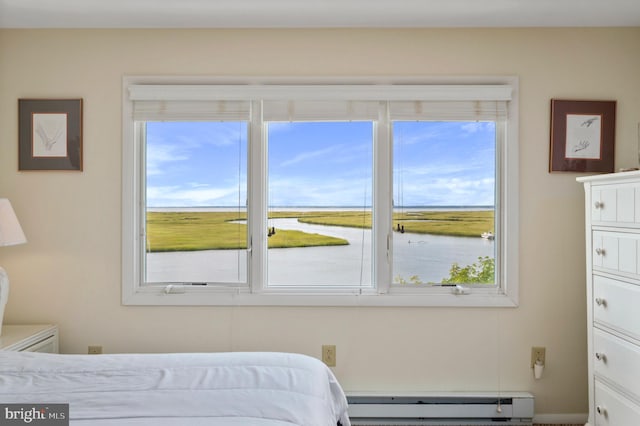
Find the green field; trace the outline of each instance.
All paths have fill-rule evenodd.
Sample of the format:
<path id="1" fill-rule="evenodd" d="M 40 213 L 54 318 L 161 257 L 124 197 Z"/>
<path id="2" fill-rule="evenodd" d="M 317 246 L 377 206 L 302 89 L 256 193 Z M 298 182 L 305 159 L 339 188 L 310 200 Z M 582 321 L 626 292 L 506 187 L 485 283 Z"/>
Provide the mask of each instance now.
<path id="1" fill-rule="evenodd" d="M 147 251 L 153 252 L 206 250 L 217 249 L 246 249 L 246 225 L 235 221 L 247 219 L 245 214 L 233 212 L 147 212 Z M 393 221 L 394 230 L 399 225 L 404 227 L 404 232 L 444 235 L 479 237 L 482 232 L 493 230 L 494 215 L 492 211 L 445 211 L 441 212 L 415 212 L 394 214 Z M 300 222 L 314 224 L 363 228 L 371 228 L 371 214 L 352 211 L 321 212 L 269 212 L 269 218 L 288 218 L 297 217 Z M 276 234 L 268 238 L 269 248 L 283 248 L 340 245 L 348 245 L 346 240 L 328 236 L 297 231 L 276 229 Z"/>
<path id="2" fill-rule="evenodd" d="M 232 212 L 147 212 L 147 252 L 189 251 L 221 249 L 243 249 L 247 248 L 246 235 L 246 225 L 235 221 L 247 219 L 245 215 Z M 349 244 L 346 240 L 333 237 L 290 230 L 276 230 L 276 234 L 268 238 L 269 248 L 281 248 L 344 245 Z"/>
<path id="3" fill-rule="evenodd" d="M 396 230 L 398 225 L 403 226 L 405 232 L 440 235 L 479 237 L 483 233 L 494 229 L 494 211 L 413 211 L 402 213 L 393 213 L 393 226 Z M 305 223 L 336 226 L 371 228 L 371 213 L 347 211 L 345 212 L 310 212 L 300 216 L 299 221 Z"/>

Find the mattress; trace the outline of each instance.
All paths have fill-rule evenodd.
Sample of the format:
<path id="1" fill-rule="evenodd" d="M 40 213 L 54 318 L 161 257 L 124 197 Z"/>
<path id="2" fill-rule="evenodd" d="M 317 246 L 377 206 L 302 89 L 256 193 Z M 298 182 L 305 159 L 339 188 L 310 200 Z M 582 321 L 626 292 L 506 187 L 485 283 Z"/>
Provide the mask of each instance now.
<path id="1" fill-rule="evenodd" d="M 134 425 L 141 426 L 198 425 L 231 425 L 282 426 L 286 425 L 333 426 L 338 424 L 349 426 L 346 397 L 332 371 L 317 359 L 300 354 L 253 352 L 162 354 L 67 355 L 23 352 L 0 352 L 0 403 L 41 404 L 68 403 L 70 424 L 76 426 Z"/>

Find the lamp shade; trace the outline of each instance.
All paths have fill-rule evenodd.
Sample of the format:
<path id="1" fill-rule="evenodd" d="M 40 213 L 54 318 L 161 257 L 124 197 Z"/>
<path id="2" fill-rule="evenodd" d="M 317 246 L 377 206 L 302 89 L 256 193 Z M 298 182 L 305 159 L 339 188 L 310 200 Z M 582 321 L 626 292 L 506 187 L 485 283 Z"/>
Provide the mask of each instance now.
<path id="1" fill-rule="evenodd" d="M 26 238 L 21 227 L 12 207 L 8 199 L 4 198 L 0 198 L 0 246 L 8 246 L 26 243 Z"/>

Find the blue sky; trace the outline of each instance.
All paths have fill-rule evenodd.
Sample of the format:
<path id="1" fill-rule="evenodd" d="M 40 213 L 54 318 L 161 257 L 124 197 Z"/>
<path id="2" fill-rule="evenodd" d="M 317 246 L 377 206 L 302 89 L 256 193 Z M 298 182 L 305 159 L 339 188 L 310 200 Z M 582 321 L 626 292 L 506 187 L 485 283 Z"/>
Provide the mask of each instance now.
<path id="1" fill-rule="evenodd" d="M 277 206 L 359 206 L 371 204 L 373 150 L 372 146 L 373 124 L 366 122 L 331 122 L 327 123 L 270 123 L 268 136 L 269 204 Z M 429 206 L 456 205 L 492 205 L 494 201 L 495 127 L 492 122 L 395 122 L 394 127 L 394 204 Z M 147 204 L 152 207 L 203 206 L 238 206 L 246 201 L 247 151 L 247 126 L 241 123 L 169 122 L 150 122 L 147 126 Z"/>

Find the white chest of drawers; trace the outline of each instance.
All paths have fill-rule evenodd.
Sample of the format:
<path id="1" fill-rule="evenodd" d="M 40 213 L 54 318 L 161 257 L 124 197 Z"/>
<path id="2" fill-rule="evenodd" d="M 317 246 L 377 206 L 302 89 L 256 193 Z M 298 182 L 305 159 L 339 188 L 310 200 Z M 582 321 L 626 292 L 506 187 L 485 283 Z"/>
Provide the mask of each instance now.
<path id="1" fill-rule="evenodd" d="M 0 351 L 19 351 L 54 353 L 58 353 L 59 342 L 58 341 L 58 326 L 49 324 L 41 325 L 3 325 L 0 337 Z"/>
<path id="2" fill-rule="evenodd" d="M 589 426 L 640 426 L 640 172 L 626 172 L 578 178 L 585 188 L 586 212 L 587 284 L 589 404 Z"/>

